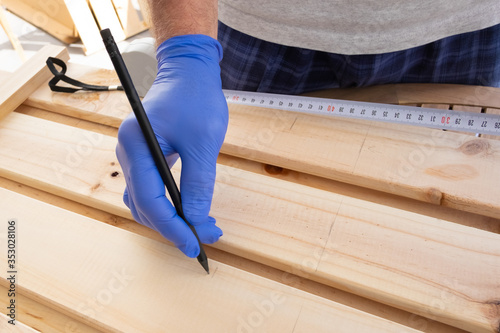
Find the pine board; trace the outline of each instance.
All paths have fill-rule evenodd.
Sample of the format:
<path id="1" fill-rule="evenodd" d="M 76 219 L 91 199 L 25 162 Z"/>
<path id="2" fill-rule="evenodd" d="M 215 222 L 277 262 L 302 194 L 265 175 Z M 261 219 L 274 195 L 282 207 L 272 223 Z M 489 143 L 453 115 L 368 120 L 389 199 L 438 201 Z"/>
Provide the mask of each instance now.
<path id="1" fill-rule="evenodd" d="M 495 141 L 472 138 L 467 135 L 429 129 L 370 122 L 333 120 L 321 117 L 288 114 L 281 111 L 232 106 L 231 119 L 222 152 L 232 155 L 288 168 L 294 170 L 423 201 L 498 218 L 500 214 L 500 187 L 490 185 L 500 183 L 500 174 L 496 172 L 500 162 L 500 145 Z"/>
<path id="2" fill-rule="evenodd" d="M 430 333 L 467 333 L 465 331 L 392 307 L 310 280 L 235 255 L 210 247 L 205 248 L 209 258 L 214 260 L 278 282 L 330 300 L 412 328 Z M 0 177 L 0 187 L 79 214 L 160 242 L 168 243 L 162 236 L 150 229 L 134 222 L 61 197 L 56 196 Z M 44 332 L 49 330 L 47 326 L 54 332 L 67 332 L 67 323 L 73 321 L 56 311 L 26 298 L 19 299 L 22 304 L 20 317 L 27 325 Z M 77 332 L 94 332 L 94 330 L 79 322 L 72 326 L 78 327 Z M 1 293 L 4 288 L 0 286 L 0 306 L 2 306 L 3 298 L 7 298 L 7 293 Z"/>
<path id="3" fill-rule="evenodd" d="M 0 331 L 6 333 L 35 333 L 40 332 L 16 320 L 14 325 L 8 323 L 8 321 L 12 319 L 4 314 L 2 312 L 0 315 Z"/>
<path id="4" fill-rule="evenodd" d="M 16 296 L 16 301 L 19 305 L 16 309 L 16 315 L 19 319 L 19 321 L 38 332 L 71 333 L 98 333 L 99 331 L 86 325 L 55 310 L 39 303 L 21 294 L 17 293 Z M 8 289 L 0 284 L 0 303 L 3 312 L 10 299 L 8 297 Z"/>
<path id="5" fill-rule="evenodd" d="M 111 32 L 116 42 L 121 41 L 125 39 L 125 34 L 117 15 L 115 9 L 111 0 L 89 0 L 89 3 L 99 25 L 100 30 L 108 28 Z"/>
<path id="6" fill-rule="evenodd" d="M 439 104 L 443 103 L 451 105 L 460 105 L 486 107 L 498 107 L 500 104 L 500 99 L 499 88 L 480 86 L 475 86 L 452 84 L 426 85 L 425 84 L 399 84 L 395 86 L 399 104 L 410 104 L 414 103 L 425 104 Z"/>
<path id="7" fill-rule="evenodd" d="M 72 19 L 65 5 L 62 0 L 42 1 L 12 0 L 2 0 L 2 3 L 6 6 L 8 10 L 12 12 L 26 21 L 51 34 L 62 41 L 68 44 L 75 43 L 78 39 L 78 35 L 74 29 Z"/>
<path id="8" fill-rule="evenodd" d="M 413 332 L 417 331 L 306 293 L 214 261 L 210 262 L 213 272 L 209 277 L 201 270 L 196 261 L 186 259 L 175 248 L 37 201 L 6 190 L 1 189 L 1 220 L 5 221 L 14 216 L 18 220 L 19 230 L 17 236 L 19 240 L 18 251 L 23 254 L 23 260 L 18 263 L 18 271 L 22 272 L 24 278 L 17 283 L 21 293 L 35 296 L 44 302 L 58 308 L 76 318 L 84 318 L 95 327 L 109 332 L 150 332 L 163 331 L 188 332 L 218 332 L 238 330 L 245 326 L 271 331 L 290 332 L 329 332 L 333 326 L 340 332 L 370 331 L 375 332 Z M 2 262 L 6 265 L 6 258 L 2 254 Z M 31 206 L 33 210 L 26 210 L 25 206 Z M 1 279 L 2 285 L 7 280 Z"/>
<path id="9" fill-rule="evenodd" d="M 69 12 L 83 44 L 85 54 L 90 54 L 104 48 L 104 45 L 93 15 L 86 0 L 64 0 L 66 7 Z"/>
<path id="10" fill-rule="evenodd" d="M 2 85 L 4 81 L 5 81 L 13 75 L 13 73 L 12 72 L 8 72 L 6 71 L 0 70 L 0 85 Z"/>
<path id="11" fill-rule="evenodd" d="M 497 141 L 475 138 L 465 134 L 409 126 L 304 115 L 269 109 L 233 105 L 229 104 L 230 116 L 228 132 L 222 149 L 223 153 L 335 180 L 474 213 L 500 218 L 500 187 L 490 185 L 500 183 L 500 174 L 496 171 L 500 163 L 500 145 Z M 27 101 L 29 105 L 117 127 L 130 111 L 125 95 L 119 92 L 80 94 L 55 94 L 42 87 Z M 109 71 L 97 70 L 72 65 L 70 75 L 81 77 L 94 83 L 108 82 L 117 78 Z"/>
<path id="12" fill-rule="evenodd" d="M 26 59 L 22 46 L 19 41 L 17 37 L 13 32 L 7 19 L 4 8 L 3 7 L 0 1 L 0 24 L 7 35 L 7 36 L 11 43 L 13 48 L 15 49 L 22 61 L 25 61 Z"/>
<path id="13" fill-rule="evenodd" d="M 494 303 L 500 293 L 500 287 L 496 278 L 500 272 L 500 236 L 495 234 L 393 208 L 255 174 L 220 165 L 212 212 L 226 234 L 216 245 L 217 248 L 273 266 L 330 285 L 459 327 L 479 331 L 488 331 L 499 322 Z M 0 175 L 123 216 L 130 216 L 121 201 L 123 178 L 109 176 L 117 167 L 114 154 L 115 139 L 104 136 L 86 158 L 73 166 L 61 179 L 48 165 L 56 161 L 63 166 L 72 147 L 78 147 L 90 135 L 85 131 L 19 114 L 12 114 L 3 124 L 1 142 Z M 432 309 L 435 299 L 444 301 L 445 309 Z M 405 257 L 391 258 L 391 253 L 404 253 Z M 360 239 L 344 244 L 342 240 L 349 240 L 361 235 Z M 449 289 L 441 288 L 453 283 Z M 407 256 L 415 260 L 406 261 Z M 178 176 L 178 168 L 173 171 Z"/>
<path id="14" fill-rule="evenodd" d="M 112 0 L 114 6 L 119 19 L 124 31 L 126 38 L 130 37 L 139 33 L 147 29 L 147 27 L 144 21 L 141 21 L 137 13 L 137 11 L 132 4 L 131 0 Z"/>
<path id="15" fill-rule="evenodd" d="M 41 87 L 32 94 L 25 104 L 31 106 L 83 119 L 110 126 L 118 127 L 126 116 L 132 111 L 129 103 L 125 95 L 117 91 L 101 93 L 90 92 L 69 94 L 61 93 L 53 93 L 47 85 Z M 88 66 L 82 66 L 72 63 L 67 63 L 67 75 L 89 84 L 108 85 L 119 85 L 120 81 L 116 75 L 115 71 L 106 69 L 94 69 L 90 71 Z"/>
<path id="16" fill-rule="evenodd" d="M 36 90 L 39 86 L 50 78 L 51 74 L 45 63 L 46 60 L 49 56 L 58 57 L 66 61 L 69 59 L 69 55 L 65 47 L 52 45 L 46 45 L 28 60 L 18 69 L 4 80 L 0 81 L 0 120 L 24 102 L 28 96 Z"/>

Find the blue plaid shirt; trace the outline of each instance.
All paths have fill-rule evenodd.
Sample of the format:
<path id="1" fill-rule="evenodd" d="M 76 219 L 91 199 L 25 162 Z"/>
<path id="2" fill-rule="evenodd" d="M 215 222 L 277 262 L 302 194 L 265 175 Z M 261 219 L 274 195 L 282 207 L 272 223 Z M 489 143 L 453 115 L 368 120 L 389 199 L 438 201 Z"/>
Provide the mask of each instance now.
<path id="1" fill-rule="evenodd" d="M 357 87 L 395 83 L 449 83 L 500 87 L 500 24 L 482 30 L 448 37 L 425 45 L 406 50 L 380 54 L 358 55 L 343 55 L 286 46 L 261 40 L 235 30 L 219 22 L 218 38 L 223 47 L 224 55 L 221 65 L 223 89 L 228 89 L 290 94 L 299 94 L 305 92 L 331 88 Z"/>

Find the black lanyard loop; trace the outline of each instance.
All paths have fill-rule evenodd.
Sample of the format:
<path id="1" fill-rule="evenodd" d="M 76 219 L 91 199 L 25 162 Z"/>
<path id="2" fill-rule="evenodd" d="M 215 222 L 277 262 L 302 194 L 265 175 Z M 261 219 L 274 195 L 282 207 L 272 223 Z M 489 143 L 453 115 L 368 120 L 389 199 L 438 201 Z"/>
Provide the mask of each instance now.
<path id="1" fill-rule="evenodd" d="M 74 93 L 78 91 L 104 91 L 119 90 L 123 90 L 122 86 L 107 86 L 95 85 L 87 84 L 77 80 L 70 78 L 65 75 L 67 68 L 65 62 L 60 59 L 52 57 L 49 57 L 46 62 L 47 66 L 54 76 L 49 82 L 49 86 L 52 91 L 70 93 Z M 57 86 L 57 84 L 60 80 L 78 88 L 67 87 Z M 57 70 L 54 64 L 58 65 L 62 69 L 59 71 Z"/>

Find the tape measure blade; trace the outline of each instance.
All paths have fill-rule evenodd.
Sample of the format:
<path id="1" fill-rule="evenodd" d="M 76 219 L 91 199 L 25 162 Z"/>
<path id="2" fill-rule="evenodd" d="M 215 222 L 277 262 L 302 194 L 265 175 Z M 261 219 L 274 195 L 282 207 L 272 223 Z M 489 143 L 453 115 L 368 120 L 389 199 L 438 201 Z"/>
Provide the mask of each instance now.
<path id="1" fill-rule="evenodd" d="M 339 100 L 300 96 L 286 95 L 228 90 L 224 90 L 226 100 L 230 103 L 271 108 L 310 114 L 336 116 L 347 118 L 380 121 L 398 124 L 403 124 L 447 130 L 496 135 L 500 135 L 500 115 L 436 109 L 397 105 Z"/>

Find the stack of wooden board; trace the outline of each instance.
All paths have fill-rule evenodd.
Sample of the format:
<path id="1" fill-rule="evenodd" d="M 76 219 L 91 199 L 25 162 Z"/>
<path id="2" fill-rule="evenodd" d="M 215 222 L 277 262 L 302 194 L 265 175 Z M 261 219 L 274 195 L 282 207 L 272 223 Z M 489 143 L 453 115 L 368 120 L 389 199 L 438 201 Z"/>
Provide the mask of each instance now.
<path id="1" fill-rule="evenodd" d="M 122 92 L 62 94 L 50 92 L 44 84 L 0 123 L 0 234 L 7 239 L 7 221 L 16 221 L 18 243 L 17 320 L 39 331 L 184 332 L 497 332 L 500 325 L 500 173 L 500 141 L 458 133 L 307 115 L 230 105 L 230 125 L 219 161 L 216 189 L 211 213 L 225 233 L 219 242 L 207 248 L 212 273 L 208 277 L 195 261 L 183 256 L 157 233 L 134 222 L 122 201 L 124 179 L 114 153 L 118 125 L 131 110 Z M 406 87 L 398 85 L 332 93 L 358 99 L 386 96 L 388 103 L 405 96 Z M 118 80 L 112 72 L 71 64 L 67 75 L 101 84 Z M 496 106 L 497 89 L 469 87 L 490 111 Z M 2 277 L 0 300 L 7 315 L 9 281 Z M 432 86 L 434 96 L 454 87 Z M 6 249 L 0 253 L 2 267 L 7 267 Z M 434 103 L 428 97 L 406 103 Z M 176 165 L 172 171 L 178 179 L 181 166 Z"/>
<path id="2" fill-rule="evenodd" d="M 148 28 L 146 23 L 134 7 L 131 0 L 40 0 L 36 1 L 18 0 L 1 0 L 7 9 L 37 27 L 49 33 L 60 40 L 69 44 L 81 39 L 86 55 L 104 48 L 99 32 L 100 29 L 109 28 L 113 34 L 115 40 L 119 41 L 144 31 Z"/>

